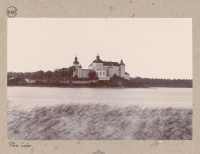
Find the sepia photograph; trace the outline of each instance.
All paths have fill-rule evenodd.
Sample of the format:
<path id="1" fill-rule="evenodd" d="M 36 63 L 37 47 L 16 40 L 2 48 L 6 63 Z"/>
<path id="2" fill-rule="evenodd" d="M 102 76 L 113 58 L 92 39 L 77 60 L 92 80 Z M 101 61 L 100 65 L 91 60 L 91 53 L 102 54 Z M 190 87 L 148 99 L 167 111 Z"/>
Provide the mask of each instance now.
<path id="1" fill-rule="evenodd" d="M 192 70 L 192 18 L 8 18 L 7 23 L 7 135 L 8 140 L 192 140 L 193 131 L 192 124 L 193 113 L 192 94 L 193 83 Z"/>

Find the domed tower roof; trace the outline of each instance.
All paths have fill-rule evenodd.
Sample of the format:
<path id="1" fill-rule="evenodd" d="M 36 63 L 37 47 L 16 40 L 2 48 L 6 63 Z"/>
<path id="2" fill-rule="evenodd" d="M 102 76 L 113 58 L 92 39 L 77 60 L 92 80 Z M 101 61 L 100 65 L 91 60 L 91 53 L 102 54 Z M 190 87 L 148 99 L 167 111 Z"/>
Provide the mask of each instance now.
<path id="1" fill-rule="evenodd" d="M 80 64 L 78 68 L 82 68 L 82 66 Z"/>
<path id="2" fill-rule="evenodd" d="M 99 53 L 96 57 L 96 59 L 92 62 L 95 63 L 103 63 L 103 62 L 100 58 Z"/>
<path id="3" fill-rule="evenodd" d="M 78 64 L 80 63 L 76 60 L 78 59 L 76 55 L 75 60 L 73 64 Z"/>
<path id="4" fill-rule="evenodd" d="M 122 58 L 120 64 L 121 65 L 125 65 L 123 62 Z"/>

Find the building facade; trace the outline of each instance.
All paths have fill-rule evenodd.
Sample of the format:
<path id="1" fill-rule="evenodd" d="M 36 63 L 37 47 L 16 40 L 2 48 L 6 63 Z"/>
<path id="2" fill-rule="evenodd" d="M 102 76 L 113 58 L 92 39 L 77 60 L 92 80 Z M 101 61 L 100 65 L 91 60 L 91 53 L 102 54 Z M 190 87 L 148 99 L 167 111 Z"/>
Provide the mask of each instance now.
<path id="1" fill-rule="evenodd" d="M 75 69 L 73 73 L 73 76 L 76 76 L 80 78 L 89 78 L 88 73 L 93 70 L 94 71 L 95 71 L 99 80 L 110 80 L 110 76 L 111 78 L 115 73 L 118 77 L 119 76 L 128 80 L 130 79 L 130 77 L 129 73 L 125 72 L 125 65 L 121 59 L 120 63 L 116 62 L 109 61 L 111 62 L 103 61 L 101 60 L 99 55 L 98 54 L 96 58 L 88 67 L 88 69 L 82 69 L 82 66 L 79 64 L 78 59 L 79 58 L 75 57 L 75 61 L 74 61 L 73 65 Z"/>

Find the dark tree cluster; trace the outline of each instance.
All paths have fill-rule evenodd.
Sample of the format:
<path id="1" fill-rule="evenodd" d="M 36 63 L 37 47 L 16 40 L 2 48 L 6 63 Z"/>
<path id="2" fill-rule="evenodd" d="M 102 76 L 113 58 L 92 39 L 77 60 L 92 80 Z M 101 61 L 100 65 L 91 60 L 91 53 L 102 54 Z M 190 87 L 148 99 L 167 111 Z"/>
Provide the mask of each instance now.
<path id="1" fill-rule="evenodd" d="M 95 71 L 90 71 L 88 74 L 90 80 L 93 80 L 98 79 L 98 78 Z"/>
<path id="2" fill-rule="evenodd" d="M 129 80 L 136 82 L 137 84 L 141 84 L 146 86 L 157 87 L 188 87 L 192 88 L 192 80 L 190 79 L 162 79 L 152 78 L 148 78 L 134 77 L 136 78 L 132 78 Z"/>
<path id="3" fill-rule="evenodd" d="M 24 72 L 26 73 L 18 72 L 8 72 L 7 75 L 8 79 L 12 78 L 13 77 L 20 77 L 34 79 L 41 79 L 58 78 L 65 78 L 73 76 L 74 67 L 72 66 L 73 67 L 66 68 L 56 69 L 52 72 L 53 71 L 47 71 L 45 72 L 41 70 L 40 71 L 32 72 Z"/>

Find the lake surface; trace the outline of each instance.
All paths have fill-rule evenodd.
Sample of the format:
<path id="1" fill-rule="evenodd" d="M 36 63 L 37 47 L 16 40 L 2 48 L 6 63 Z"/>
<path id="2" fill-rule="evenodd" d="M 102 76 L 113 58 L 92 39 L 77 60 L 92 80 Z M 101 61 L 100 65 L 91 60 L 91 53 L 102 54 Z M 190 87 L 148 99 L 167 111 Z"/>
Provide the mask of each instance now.
<path id="1" fill-rule="evenodd" d="M 122 106 L 126 106 L 137 105 L 143 107 L 177 107 L 192 108 L 192 88 L 121 88 L 89 88 L 68 88 L 46 87 L 7 87 L 7 98 L 9 107 L 16 107 L 22 109 L 31 109 L 35 107 L 49 106 L 61 104 L 78 103 L 102 103 L 110 105 Z"/>

